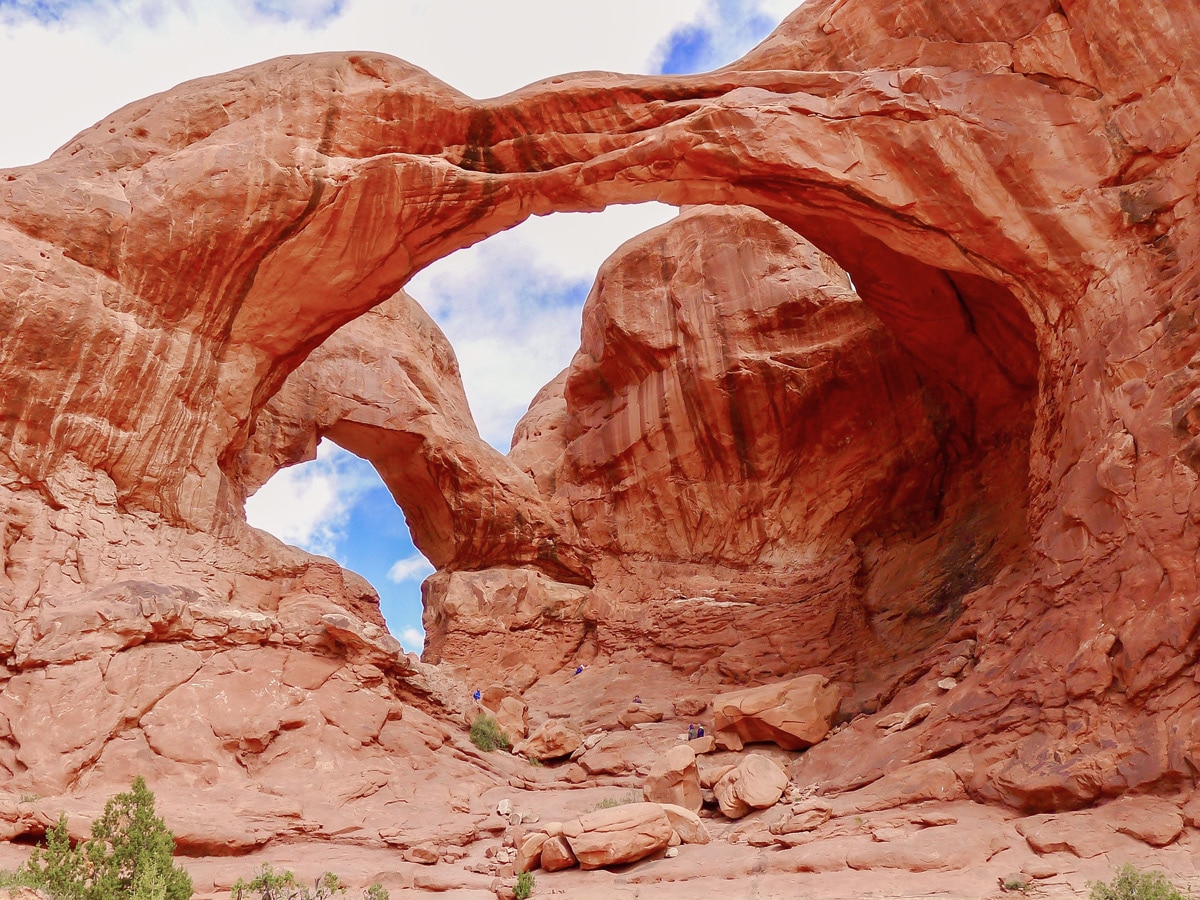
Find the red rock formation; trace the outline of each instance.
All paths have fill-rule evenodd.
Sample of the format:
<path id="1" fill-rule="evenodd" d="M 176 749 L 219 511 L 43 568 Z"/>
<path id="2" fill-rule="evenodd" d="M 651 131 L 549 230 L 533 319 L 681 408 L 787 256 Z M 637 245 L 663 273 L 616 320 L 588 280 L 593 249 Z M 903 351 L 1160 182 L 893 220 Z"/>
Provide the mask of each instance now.
<path id="1" fill-rule="evenodd" d="M 500 558 L 541 567 L 561 579 L 586 580 L 586 569 L 569 544 L 559 539 L 548 503 L 529 478 L 478 436 L 464 393 L 454 352 L 438 327 L 410 297 L 401 292 L 340 329 L 313 352 L 260 411 L 233 477 L 249 494 L 282 467 L 315 458 L 317 440 L 324 436 L 372 463 L 408 517 L 416 545 L 435 565 L 474 568 Z"/>
<path id="2" fill-rule="evenodd" d="M 987 439 L 968 442 L 950 423 L 950 414 L 884 325 L 851 289 L 844 272 L 794 232 L 752 209 L 696 209 L 624 246 L 603 268 L 584 309 L 583 346 L 565 376 L 543 390 L 516 432 L 511 457 L 557 499 L 560 518 L 573 520 L 596 580 L 585 617 L 596 623 L 603 644 L 637 646 L 690 672 L 703 667 L 735 679 L 788 674 L 820 664 L 839 677 L 857 678 L 853 669 L 911 651 L 943 630 L 960 597 L 1012 559 L 1023 540 L 1027 441 L 1032 409 L 1018 405 Z M 489 630 L 473 618 L 454 623 L 433 579 L 426 623 L 431 657 L 479 667 L 502 653 L 481 648 L 480 636 Z M 540 654 L 550 666 L 560 665 L 570 652 Z M 511 628 L 493 627 L 511 652 Z"/>
<path id="3" fill-rule="evenodd" d="M 543 603 L 518 587 L 496 613 L 478 603 L 473 625 L 484 638 L 499 620 L 518 652 L 641 653 L 718 682 L 822 669 L 889 713 L 935 704 L 925 720 L 888 736 L 863 719 L 809 751 L 791 774 L 828 790 L 868 788 L 882 804 L 965 797 L 1051 813 L 1136 791 L 1182 792 L 1200 770 L 1200 690 L 1196 690 L 1200 352 L 1197 7 L 1182 2 L 985 4 L 976 0 L 813 0 L 745 59 L 708 76 L 645 78 L 588 74 L 549 80 L 497 100 L 474 102 L 407 64 L 366 53 L 287 58 L 189 84 L 116 112 L 39 165 L 0 172 L 0 649 L 0 761 L 12 790 L 94 802 L 140 769 L 178 797 L 254 796 L 233 836 L 197 812 L 191 847 L 237 846 L 310 830 L 415 846 L 412 823 L 378 827 L 380 809 L 423 798 L 411 773 L 425 764 L 490 783 L 508 775 L 472 766 L 419 711 L 431 694 L 382 631 L 372 591 L 349 575 L 253 533 L 238 516 L 244 487 L 266 474 L 250 457 L 304 393 L 262 414 L 294 369 L 340 327 L 391 297 L 421 265 L 537 213 L 644 200 L 748 205 L 809 240 L 850 275 L 862 305 L 835 302 L 845 283 L 803 248 L 804 265 L 768 271 L 750 244 L 677 267 L 691 287 L 710 261 L 726 282 L 756 273 L 730 303 L 735 321 L 632 302 L 630 280 L 671 297 L 674 283 L 627 254 L 612 290 L 600 283 L 580 359 L 525 423 L 527 478 L 478 447 L 450 387 L 402 394 L 444 406 L 422 424 L 387 419 L 369 397 L 289 434 L 338 433 L 393 474 L 429 469 L 404 501 L 419 541 L 439 559 L 439 597 L 483 598 L 478 586 L 499 571 L 553 599 Z M 1018 838 L 996 813 L 973 811 L 972 826 L 940 824 L 885 849 L 798 850 L 790 866 L 934 866 L 951 827 L 963 866 L 990 859 Z M 378 355 L 393 377 L 449 371 L 444 362 Z M 772 290 L 818 276 L 801 322 Z M 589 590 L 558 577 L 593 583 L 582 614 L 541 639 L 538 628 Z M 968 638 L 976 647 L 948 694 L 935 684 Z M 473 826 L 431 814 L 420 825 L 452 843 Z M 12 835 L 39 825 L 6 793 Z M 817 347 L 824 318 L 849 379 Z M 764 241 L 778 252 L 788 232 L 751 215 Z M 456 521 L 494 502 L 493 528 Z M 439 652 L 461 659 L 448 618 Z M 596 378 L 638 403 L 611 406 Z M 848 383 L 896 389 L 892 403 Z M 734 364 L 705 354 L 720 347 L 743 353 Z M 698 212 L 669 232 L 684 239 Z"/>

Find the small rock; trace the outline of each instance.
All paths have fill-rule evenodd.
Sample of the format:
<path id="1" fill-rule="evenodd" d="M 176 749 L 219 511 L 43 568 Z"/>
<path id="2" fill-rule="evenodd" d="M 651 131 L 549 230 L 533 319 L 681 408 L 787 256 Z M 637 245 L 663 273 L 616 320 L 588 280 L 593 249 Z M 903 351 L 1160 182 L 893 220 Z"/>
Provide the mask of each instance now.
<path id="1" fill-rule="evenodd" d="M 496 812 L 499 815 L 506 818 L 511 815 L 513 810 L 512 801 L 506 798 L 499 801 L 497 805 Z"/>
<path id="2" fill-rule="evenodd" d="M 588 774 L 582 766 L 576 763 L 572 763 L 564 771 L 562 775 L 563 780 L 572 784 L 580 784 L 588 780 Z"/>
<path id="3" fill-rule="evenodd" d="M 937 687 L 943 691 L 949 691 L 957 687 L 957 681 L 953 678 L 943 678 L 937 682 Z"/>
<path id="4" fill-rule="evenodd" d="M 927 718 L 934 708 L 932 703 L 925 702 L 916 705 L 906 712 L 894 714 L 886 718 L 892 720 L 890 725 L 884 726 L 881 722 L 877 723 L 877 727 L 886 727 L 888 735 L 906 730 Z"/>
<path id="5" fill-rule="evenodd" d="M 790 815 L 771 825 L 769 829 L 773 835 L 785 835 L 812 831 L 824 824 L 832 817 L 832 807 L 824 804 L 813 804 L 799 810 L 793 809 Z"/>
<path id="6" fill-rule="evenodd" d="M 1043 879 L 1053 877 L 1059 874 L 1058 867 L 1043 859 L 1036 859 L 1022 866 L 1021 873 L 1032 879 Z"/>
<path id="7" fill-rule="evenodd" d="M 952 658 L 941 666 L 939 673 L 942 677 L 957 677 L 966 667 L 970 661 L 967 657 L 959 655 Z"/>
<path id="8" fill-rule="evenodd" d="M 665 858 L 671 859 L 675 858 L 679 855 L 679 851 L 678 847 L 669 847 L 664 854 Z"/>
<path id="9" fill-rule="evenodd" d="M 548 761 L 570 757 L 584 745 L 584 739 L 575 728 L 568 723 L 560 720 L 552 719 L 545 722 L 531 733 L 528 738 L 515 746 L 512 752 L 542 761 Z"/>
<path id="10" fill-rule="evenodd" d="M 649 803 L 631 803 L 590 813 L 580 818 L 563 823 L 563 835 L 583 869 L 593 869 L 633 862 L 666 848 L 674 831 L 668 818 L 660 805 Z"/>

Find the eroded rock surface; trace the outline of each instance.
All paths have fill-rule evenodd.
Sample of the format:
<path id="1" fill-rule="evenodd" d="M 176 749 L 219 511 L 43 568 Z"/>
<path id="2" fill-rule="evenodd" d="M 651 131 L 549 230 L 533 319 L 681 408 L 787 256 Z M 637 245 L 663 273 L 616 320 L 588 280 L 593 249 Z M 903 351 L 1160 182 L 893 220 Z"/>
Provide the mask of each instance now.
<path id="1" fill-rule="evenodd" d="M 1002 864 L 1045 872 L 1034 854 L 1068 854 L 1075 885 L 1124 852 L 1185 871 L 1196 837 L 1188 806 L 1200 760 L 1197 576 L 1200 458 L 1200 285 L 1198 8 L 1182 2 L 1087 4 L 813 0 L 746 57 L 715 73 L 682 77 L 571 75 L 478 103 L 402 61 L 365 53 L 289 57 L 184 85 L 116 112 L 39 165 L 0 171 L 0 760 L 5 834 L 34 836 L 64 807 L 75 830 L 136 772 L 147 775 L 190 853 L 247 852 L 286 838 L 382 854 L 399 850 L 437 863 L 402 886 L 492 891 L 491 875 L 453 870 L 459 848 L 514 827 L 470 807 L 475 792 L 537 778 L 475 752 L 461 735 L 460 686 L 405 657 L 383 629 L 374 592 L 360 579 L 248 529 L 239 512 L 246 491 L 327 434 L 376 462 L 405 508 L 416 539 L 441 569 L 426 592 L 431 660 L 495 671 L 515 641 L 530 695 L 564 669 L 663 665 L 687 695 L 818 672 L 844 688 L 847 725 L 789 764 L 792 782 L 830 794 L 831 818 L 770 859 L 745 848 L 772 835 L 756 818 L 705 858 L 766 894 L 805 873 L 880 871 L 962 873 L 959 888 Z M 650 199 L 700 207 L 627 247 L 606 265 L 587 304 L 581 350 L 567 373 L 538 396 L 507 460 L 478 443 L 442 341 L 399 290 L 420 266 L 535 214 Z M 626 778 L 659 750 L 635 729 L 580 756 L 583 778 Z M 648 870 L 645 896 L 696 869 L 685 848 Z M 581 719 L 624 709 L 585 678 Z M 378 306 L 369 335 L 338 329 Z M 1040 815 L 1073 832 L 1058 847 Z M 214 891 L 232 879 L 204 867 Z M 875 728 L 877 712 L 909 727 Z"/>

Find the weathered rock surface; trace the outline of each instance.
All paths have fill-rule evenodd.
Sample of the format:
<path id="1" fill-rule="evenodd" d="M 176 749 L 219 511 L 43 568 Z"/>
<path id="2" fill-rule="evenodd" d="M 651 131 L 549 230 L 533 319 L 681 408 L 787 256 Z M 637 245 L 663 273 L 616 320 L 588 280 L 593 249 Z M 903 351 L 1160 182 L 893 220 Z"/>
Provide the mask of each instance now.
<path id="1" fill-rule="evenodd" d="M 76 834 L 108 795 L 145 773 L 190 854 L 322 840 L 324 851 L 473 846 L 485 824 L 455 791 L 539 778 L 480 754 L 439 722 L 459 720 L 455 686 L 405 657 L 383 629 L 374 593 L 361 579 L 246 528 L 239 509 L 247 490 L 326 434 L 374 461 L 405 508 L 416 540 L 441 569 L 427 588 L 428 657 L 497 676 L 507 654 L 537 658 L 533 679 L 584 656 L 591 671 L 628 652 L 719 690 L 817 670 L 839 684 L 862 719 L 811 748 L 793 767 L 797 779 L 881 813 L 919 798 L 976 802 L 971 822 L 894 825 L 831 836 L 762 858 L 717 855 L 728 870 L 761 880 L 871 869 L 984 873 L 994 856 L 1028 862 L 1034 850 L 990 803 L 1105 835 L 1099 846 L 1073 836 L 1068 851 L 1124 846 L 1182 872 L 1194 837 L 1168 809 L 1099 816 L 1124 794 L 1183 795 L 1200 767 L 1197 552 L 1200 542 L 1200 270 L 1198 10 L 1192 3 L 992 4 L 969 0 L 813 0 L 746 57 L 716 73 L 683 77 L 571 75 L 478 103 L 397 59 L 363 53 L 289 57 L 187 84 L 114 113 L 41 164 L 0 173 L 0 813 L 12 837 L 38 835 L 55 809 L 69 809 Z M 588 302 L 581 351 L 564 376 L 539 394 L 507 460 L 478 444 L 442 341 L 398 290 L 426 263 L 537 213 L 655 199 L 698 208 L 628 246 L 605 266 Z M 923 707 L 928 715 L 888 734 L 869 715 Z M 422 883 L 490 888 L 491 876 L 447 878 L 438 862 Z M 378 306 L 367 333 L 337 330 Z M 685 853 L 655 871 L 695 872 Z M 230 877 L 197 861 L 215 891 Z M 628 764 L 631 744 L 604 751 Z"/>
<path id="2" fill-rule="evenodd" d="M 840 702 L 840 691 L 821 675 L 807 675 L 784 682 L 722 694 L 713 700 L 715 736 L 719 743 L 739 751 L 744 743 L 772 742 L 788 750 L 804 749 L 822 740 L 828 732 Z"/>

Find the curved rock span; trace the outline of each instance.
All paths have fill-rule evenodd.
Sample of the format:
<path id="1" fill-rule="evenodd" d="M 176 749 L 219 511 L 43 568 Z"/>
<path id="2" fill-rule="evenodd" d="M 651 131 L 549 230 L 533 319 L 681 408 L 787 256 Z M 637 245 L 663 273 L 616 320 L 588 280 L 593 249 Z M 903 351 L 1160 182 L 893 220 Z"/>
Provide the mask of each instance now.
<path id="1" fill-rule="evenodd" d="M 582 727 L 610 725 L 651 673 L 675 716 L 635 706 L 626 723 L 675 729 L 725 689 L 814 673 L 838 687 L 834 734 L 788 764 L 792 786 L 854 797 L 823 823 L 926 799 L 972 802 L 991 860 L 1018 813 L 1056 815 L 1140 792 L 1186 801 L 1200 767 L 1196 662 L 1200 363 L 1198 9 L 1188 4 L 987 4 L 969 0 L 813 0 L 742 60 L 709 75 L 654 78 L 586 73 L 547 80 L 493 101 L 475 101 L 400 60 L 363 53 L 284 58 L 188 84 L 117 111 L 37 166 L 0 171 L 0 765 L 9 780 L 0 811 L 10 837 L 39 833 L 57 803 L 77 817 L 137 771 L 178 799 L 185 848 L 248 850 L 286 834 L 414 850 L 430 834 L 447 847 L 479 837 L 469 797 L 517 776 L 464 741 L 455 672 L 525 692 L 535 723 L 572 710 Z M 446 339 L 401 288 L 425 264 L 535 215 L 653 199 L 685 207 L 679 218 L 625 245 L 601 270 L 585 307 L 580 350 L 569 368 L 536 397 L 506 457 L 478 439 Z M 246 527 L 241 503 L 276 470 L 310 455 L 324 435 L 375 463 L 438 572 L 425 585 L 428 666 L 405 657 L 384 629 L 374 592 L 359 578 Z M 801 871 L 890 865 L 858 846 L 794 857 Z M 586 758 L 613 746 L 585 742 L 571 778 L 635 772 Z M 203 804 L 225 805 L 232 787 L 247 799 L 224 831 Z M 917 869 L 944 840 L 914 839 L 905 858 Z M 1019 832 L 1038 854 L 1053 845 L 1028 821 Z M 1104 834 L 1181 833 L 1113 824 Z M 1108 802 L 1110 825 L 1132 816 Z"/>

